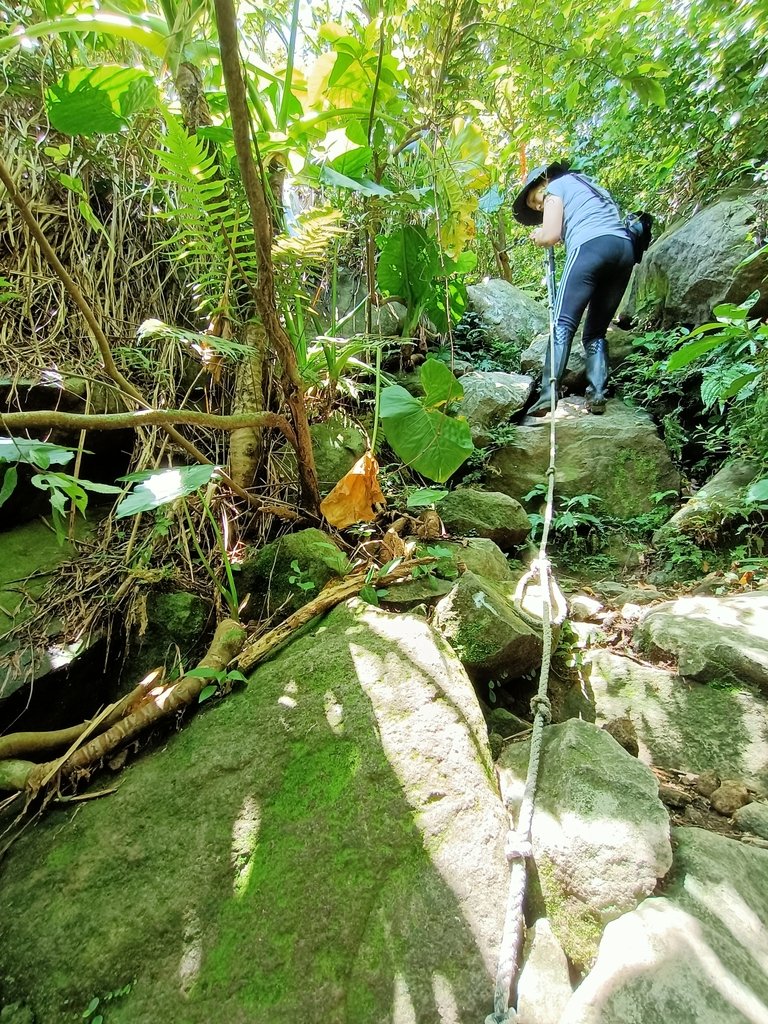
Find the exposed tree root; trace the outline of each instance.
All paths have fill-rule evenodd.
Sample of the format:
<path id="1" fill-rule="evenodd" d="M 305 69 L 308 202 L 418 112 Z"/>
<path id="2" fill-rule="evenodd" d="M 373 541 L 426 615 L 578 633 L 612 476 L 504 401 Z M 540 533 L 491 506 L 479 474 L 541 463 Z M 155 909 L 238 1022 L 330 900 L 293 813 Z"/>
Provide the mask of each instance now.
<path id="1" fill-rule="evenodd" d="M 162 689 L 159 693 L 151 691 L 136 708 L 135 701 L 126 703 L 133 694 L 120 703 L 126 714 L 102 733 L 57 761 L 40 764 L 15 760 L 0 762 L 0 789 L 24 789 L 30 797 L 34 796 L 54 778 L 65 779 L 93 764 L 162 719 L 196 701 L 209 679 L 198 676 L 185 676 L 173 685 Z M 245 629 L 232 619 L 225 619 L 218 626 L 208 651 L 198 666 L 221 671 L 237 656 L 245 641 Z M 112 718 L 111 709 L 98 724 Z"/>
<path id="2" fill-rule="evenodd" d="M 105 710 L 95 719 L 72 728 L 48 733 L 16 733 L 0 741 L 0 791 L 24 791 L 28 803 L 56 779 L 56 785 L 82 772 L 163 719 L 195 702 L 211 678 L 187 675 L 168 687 L 158 686 L 156 676 L 150 675 L 123 699 Z M 357 573 L 330 586 L 279 625 L 245 647 L 246 634 L 244 627 L 233 619 L 225 619 L 218 625 L 208 651 L 197 667 L 221 672 L 233 665 L 243 672 L 249 671 L 284 644 L 298 628 L 374 583 L 369 569 Z M 434 558 L 420 558 L 405 562 L 386 575 L 375 579 L 375 586 L 385 586 L 410 576 L 415 566 L 434 562 Z M 69 743 L 69 748 L 61 758 L 41 764 L 17 758 L 17 754 L 51 750 Z M 98 730 L 103 730 L 80 746 L 76 744 Z"/>

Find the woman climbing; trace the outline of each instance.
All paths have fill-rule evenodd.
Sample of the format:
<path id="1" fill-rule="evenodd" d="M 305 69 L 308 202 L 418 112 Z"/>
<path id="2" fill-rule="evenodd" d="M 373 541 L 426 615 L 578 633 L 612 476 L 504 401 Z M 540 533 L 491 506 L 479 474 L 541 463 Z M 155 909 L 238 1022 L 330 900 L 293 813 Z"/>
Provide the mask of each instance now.
<path id="1" fill-rule="evenodd" d="M 524 225 L 539 225 L 530 237 L 535 244 L 547 248 L 563 240 L 566 250 L 566 261 L 557 293 L 552 317 L 555 365 L 552 373 L 550 347 L 547 348 L 540 396 L 528 413 L 542 416 L 550 410 L 551 378 L 555 378 L 558 387 L 566 368 L 573 339 L 585 310 L 587 314 L 583 334 L 587 382 L 587 409 L 594 414 L 602 414 L 605 410 L 608 369 L 606 331 L 617 309 L 630 277 L 633 265 L 633 248 L 617 206 L 609 194 L 584 175 L 571 170 L 568 163 L 559 162 L 534 168 L 529 174 L 513 205 L 514 217 Z"/>

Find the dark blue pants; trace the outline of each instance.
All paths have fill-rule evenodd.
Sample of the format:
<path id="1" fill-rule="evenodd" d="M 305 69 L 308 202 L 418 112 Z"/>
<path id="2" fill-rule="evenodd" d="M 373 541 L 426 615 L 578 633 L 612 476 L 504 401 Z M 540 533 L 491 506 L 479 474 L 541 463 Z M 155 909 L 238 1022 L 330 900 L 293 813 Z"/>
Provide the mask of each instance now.
<path id="1" fill-rule="evenodd" d="M 590 240 L 568 253 L 555 300 L 554 323 L 567 329 L 572 337 L 587 309 L 587 315 L 583 332 L 584 341 L 605 337 L 607 329 L 616 312 L 629 280 L 633 265 L 632 245 L 628 238 L 605 235 Z"/>

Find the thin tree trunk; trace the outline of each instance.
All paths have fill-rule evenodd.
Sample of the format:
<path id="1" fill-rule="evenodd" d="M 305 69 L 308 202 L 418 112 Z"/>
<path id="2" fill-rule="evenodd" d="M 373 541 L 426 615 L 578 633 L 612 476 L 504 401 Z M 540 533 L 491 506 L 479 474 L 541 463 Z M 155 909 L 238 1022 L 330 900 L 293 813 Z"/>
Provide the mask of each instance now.
<path id="1" fill-rule="evenodd" d="M 263 411 L 263 366 L 266 338 L 263 326 L 259 323 L 255 322 L 246 325 L 243 340 L 252 352 L 237 365 L 233 411 L 234 415 L 259 413 Z M 263 445 L 263 432 L 260 427 L 250 426 L 233 431 L 230 436 L 230 476 L 240 486 L 246 489 L 252 485 L 261 460 Z"/>
<path id="2" fill-rule="evenodd" d="M 250 209 L 256 244 L 256 252 L 259 274 L 254 296 L 266 335 L 282 366 L 282 389 L 293 420 L 299 456 L 299 472 L 303 503 L 311 513 L 319 510 L 320 499 L 302 383 L 293 346 L 281 323 L 277 312 L 272 254 L 272 220 L 263 183 L 251 151 L 250 122 L 239 54 L 235 7 L 232 0 L 215 0 L 215 7 L 222 66 L 232 122 L 234 141 L 241 174 Z"/>

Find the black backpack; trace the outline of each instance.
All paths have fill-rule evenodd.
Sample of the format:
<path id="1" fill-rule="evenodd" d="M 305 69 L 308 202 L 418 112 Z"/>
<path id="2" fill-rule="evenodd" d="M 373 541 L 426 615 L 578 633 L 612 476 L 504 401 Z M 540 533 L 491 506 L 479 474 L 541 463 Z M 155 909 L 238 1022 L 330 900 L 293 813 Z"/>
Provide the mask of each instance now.
<path id="1" fill-rule="evenodd" d="M 634 259 L 635 264 L 640 263 L 645 252 L 651 243 L 653 219 L 652 215 L 643 211 L 635 211 L 624 218 L 623 225 L 633 245 Z"/>

